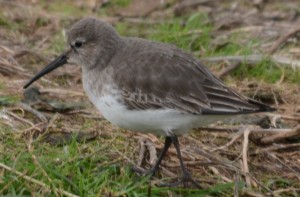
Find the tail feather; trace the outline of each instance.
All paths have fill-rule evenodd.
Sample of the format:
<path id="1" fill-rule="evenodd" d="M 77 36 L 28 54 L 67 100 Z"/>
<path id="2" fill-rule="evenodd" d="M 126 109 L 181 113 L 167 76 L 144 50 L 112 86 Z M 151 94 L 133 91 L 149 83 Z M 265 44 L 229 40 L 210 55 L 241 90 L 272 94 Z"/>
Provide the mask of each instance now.
<path id="1" fill-rule="evenodd" d="M 249 103 L 254 105 L 260 108 L 257 110 L 254 111 L 256 112 L 269 112 L 276 111 L 276 108 L 271 107 L 265 104 L 260 102 L 253 99 L 250 99 L 249 97 Z"/>
<path id="2" fill-rule="evenodd" d="M 247 102 L 251 105 L 252 105 L 252 108 L 249 108 L 249 105 L 248 108 L 243 108 L 239 110 L 226 111 L 224 110 L 218 110 L 204 109 L 202 110 L 202 114 L 213 115 L 227 115 L 242 114 L 246 114 L 262 112 L 269 112 L 276 111 L 276 109 L 269 106 L 263 103 L 250 98 L 247 98 Z"/>

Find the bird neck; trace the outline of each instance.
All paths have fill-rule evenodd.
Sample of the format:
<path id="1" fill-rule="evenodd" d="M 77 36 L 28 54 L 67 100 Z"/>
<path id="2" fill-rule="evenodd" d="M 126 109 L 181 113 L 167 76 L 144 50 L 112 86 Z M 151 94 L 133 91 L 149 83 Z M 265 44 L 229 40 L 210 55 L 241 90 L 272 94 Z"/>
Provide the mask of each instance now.
<path id="1" fill-rule="evenodd" d="M 102 70 L 107 67 L 114 58 L 118 52 L 122 50 L 124 46 L 124 42 L 122 38 L 117 35 L 116 35 L 105 41 L 97 50 L 98 55 L 97 55 L 95 60 L 93 62 L 87 69 L 92 70 L 96 69 L 99 70 L 99 69 Z"/>

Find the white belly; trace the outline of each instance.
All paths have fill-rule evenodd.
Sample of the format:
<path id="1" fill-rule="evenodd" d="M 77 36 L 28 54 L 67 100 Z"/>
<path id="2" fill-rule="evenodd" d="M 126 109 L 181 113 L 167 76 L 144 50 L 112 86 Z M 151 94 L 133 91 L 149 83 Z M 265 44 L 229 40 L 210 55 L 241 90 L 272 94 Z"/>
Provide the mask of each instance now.
<path id="1" fill-rule="evenodd" d="M 224 116 L 204 115 L 183 114 L 173 109 L 162 109 L 140 110 L 128 110 L 125 105 L 118 101 L 117 97 L 110 95 L 100 96 L 96 96 L 93 92 L 86 89 L 88 95 L 93 104 L 94 104 L 104 117 L 113 124 L 118 126 L 122 128 L 144 133 L 149 132 L 159 135 L 163 135 L 164 136 L 174 134 L 178 135 L 183 134 L 187 132 L 192 128 L 203 126 L 224 118 Z"/>

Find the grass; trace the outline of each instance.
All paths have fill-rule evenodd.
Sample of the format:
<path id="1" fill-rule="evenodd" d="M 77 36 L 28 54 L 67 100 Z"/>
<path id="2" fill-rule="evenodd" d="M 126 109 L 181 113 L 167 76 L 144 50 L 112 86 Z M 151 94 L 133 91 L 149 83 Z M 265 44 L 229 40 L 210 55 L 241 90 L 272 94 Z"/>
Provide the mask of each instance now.
<path id="1" fill-rule="evenodd" d="M 291 83 L 298 84 L 300 79 L 300 70 L 298 69 L 294 69 L 291 67 L 282 67 L 278 65 L 277 65 L 266 58 L 267 59 L 263 59 L 260 63 L 255 65 L 256 66 L 248 66 L 244 64 L 243 64 L 233 71 L 233 75 L 238 79 L 242 79 L 246 77 L 248 78 L 257 79 L 261 80 L 268 83 L 275 83 L 279 81 L 282 77 L 284 77 L 284 81 Z"/>
<path id="2" fill-rule="evenodd" d="M 36 179 L 48 185 L 52 188 L 63 188 L 67 191 L 80 196 L 101 196 L 105 195 L 120 196 L 147 196 L 151 189 L 151 196 L 163 196 L 169 193 L 186 196 L 205 196 L 211 194 L 224 195 L 233 188 L 233 183 L 229 184 L 220 184 L 206 190 L 200 190 L 173 188 L 161 188 L 151 187 L 148 183 L 148 177 L 141 176 L 137 176 L 131 172 L 130 167 L 122 162 L 117 157 L 115 160 L 111 158 L 112 152 L 118 152 L 123 150 L 116 150 L 117 145 L 108 149 L 106 141 L 110 139 L 97 140 L 87 143 L 78 143 L 75 139 L 62 147 L 52 146 L 46 143 L 37 142 L 32 144 L 35 148 L 31 153 L 25 146 L 27 142 L 21 138 L 17 139 L 8 132 L 2 133 L 0 130 L 0 138 L 6 143 L 3 151 L 7 153 L 1 156 L 1 161 L 7 165 Z M 40 188 L 31 184 L 22 178 L 9 172 L 5 172 L 1 176 L 0 189 L 0 193 L 4 193 L 17 194 L 22 196 L 31 194 L 33 187 L 37 191 L 36 195 L 42 196 L 49 195 L 56 195 L 54 191 L 50 192 L 44 188 Z"/>
<path id="3" fill-rule="evenodd" d="M 89 12 L 87 8 L 85 7 L 76 6 L 72 3 L 71 3 L 64 1 L 54 0 L 54 1 L 50 3 L 44 0 L 39 4 L 43 7 L 43 9 L 50 13 L 55 14 L 57 14 L 65 16 L 83 16 L 89 14 Z"/>
<path id="4" fill-rule="evenodd" d="M 17 20 L 11 20 L 11 18 L 3 13 L 1 11 L 0 13 L 0 27 L 3 28 L 15 31 L 20 31 L 26 29 L 24 23 L 25 22 L 21 19 Z"/>
<path id="5" fill-rule="evenodd" d="M 16 95 L 11 95 L 13 96 L 4 96 L 0 97 L 0 105 L 10 105 L 16 103 L 20 101 L 20 97 Z"/>
<path id="6" fill-rule="evenodd" d="M 55 189 L 61 189 L 80 196 L 194 196 L 232 196 L 234 183 L 218 183 L 207 189 L 200 190 L 190 189 L 157 187 L 152 184 L 147 176 L 138 176 L 131 172 L 128 159 L 135 161 L 138 153 L 138 143 L 129 132 L 114 128 L 106 122 L 102 120 L 68 114 L 64 114 L 48 128 L 46 134 L 58 134 L 65 130 L 72 132 L 81 131 L 92 129 L 100 133 L 108 130 L 112 134 L 105 137 L 98 137 L 93 141 L 78 140 L 77 136 L 72 136 L 71 140 L 54 146 L 44 141 L 45 134 L 30 142 L 30 131 L 24 134 L 24 130 L 32 126 L 27 123 L 21 123 L 5 113 L 6 110 L 11 110 L 21 99 L 18 91 L 18 95 L 0 96 L 0 162 L 49 186 L 51 189 L 35 184 L 12 172 L 0 168 L 0 196 L 57 196 L 62 195 Z M 207 15 L 202 13 L 198 13 L 179 17 L 175 17 L 170 21 L 163 21 L 158 24 L 149 25 L 141 24 L 132 24 L 124 22 L 118 22 L 115 26 L 122 36 L 136 36 L 167 43 L 174 44 L 183 49 L 190 52 L 197 52 L 201 57 L 231 55 L 248 55 L 256 52 L 253 46 L 257 45 L 260 41 L 256 39 L 249 40 L 245 45 L 239 42 L 243 39 L 242 35 L 231 35 L 224 46 L 214 48 L 211 45 L 214 38 L 213 32 L 214 28 Z M 233 71 L 230 75 L 236 80 L 242 80 L 248 78 L 255 80 L 262 80 L 268 83 L 275 83 L 279 81 L 284 73 L 284 83 L 300 83 L 300 71 L 287 67 L 280 67 L 264 58 L 258 65 L 252 67 L 243 65 Z M 64 16 L 79 17 L 89 12 L 70 4 L 59 1 L 55 1 L 49 4 L 45 1 L 41 6 L 48 14 L 60 13 L 61 20 L 65 21 Z M 49 54 L 60 54 L 65 48 L 65 38 L 61 30 L 57 30 L 46 42 L 48 48 L 40 53 Z M 11 31 L 11 33 L 22 32 L 22 27 L 26 21 L 17 22 L 10 20 L 0 12 L 0 26 Z M 264 183 L 267 187 L 287 187 L 296 185 L 295 182 L 275 176 L 268 177 Z M 116 7 L 124 7 L 130 4 L 131 0 L 111 0 L 104 13 L 109 14 L 109 9 Z M 20 112 L 16 115 L 37 124 L 32 114 Z M 62 79 L 58 82 L 62 88 L 74 88 Z M 7 84 L 0 82 L 0 92 L 9 92 Z M 49 20 L 37 19 L 35 26 L 44 26 Z M 50 111 L 42 112 L 52 118 L 54 113 Z M 240 190 L 245 187 L 244 182 L 241 181 L 238 186 Z M 169 180 L 160 174 L 158 178 L 168 182 Z M 207 175 L 203 174 L 203 179 L 212 179 Z M 100 15 L 102 11 L 95 13 Z M 68 23 L 59 25 L 64 26 Z"/>
<path id="7" fill-rule="evenodd" d="M 116 0 L 109 2 L 110 6 L 123 7 L 125 7 L 129 5 L 132 1 L 133 0 Z"/>
<path id="8" fill-rule="evenodd" d="M 60 31 L 60 32 L 55 33 L 51 39 L 51 43 L 49 44 L 49 48 L 46 50 L 49 51 L 49 53 L 60 54 L 66 49 L 66 38 L 63 32 L 64 31 Z"/>
<path id="9" fill-rule="evenodd" d="M 146 38 L 157 41 L 161 42 L 170 43 L 175 45 L 187 51 L 198 51 L 202 48 L 208 48 L 211 39 L 211 35 L 210 35 L 212 28 L 211 24 L 207 22 L 208 20 L 207 15 L 198 13 L 192 15 L 185 18 L 176 18 L 170 23 L 162 23 L 150 28 L 155 29 L 154 33 L 149 34 Z"/>

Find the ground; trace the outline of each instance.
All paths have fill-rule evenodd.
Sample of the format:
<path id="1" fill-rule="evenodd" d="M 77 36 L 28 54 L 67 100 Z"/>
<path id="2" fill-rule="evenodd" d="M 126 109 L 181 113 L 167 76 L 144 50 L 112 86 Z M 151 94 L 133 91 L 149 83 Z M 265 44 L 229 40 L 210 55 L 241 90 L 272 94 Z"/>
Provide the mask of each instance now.
<path id="1" fill-rule="evenodd" d="M 79 0 L 73 1 L 1 0 L 0 6 L 0 196 L 272 196 L 300 196 L 300 125 L 300 47 L 299 37 L 300 27 L 300 4 L 297 0 L 279 1 L 269 1 L 265 0 L 245 1 L 232 0 L 223 2 L 211 0 L 198 1 L 194 0 L 177 1 L 173 0 L 123 0 L 87 1 Z M 31 77 L 63 51 L 66 43 L 66 31 L 75 22 L 85 16 L 97 17 L 112 24 L 121 35 L 139 37 L 173 44 L 193 54 L 200 59 L 229 86 L 243 94 L 266 103 L 276 108 L 277 112 L 238 117 L 191 131 L 188 135 L 180 137 L 180 143 L 185 163 L 193 176 L 201 185 L 203 189 L 176 187 L 169 188 L 158 186 L 162 183 L 174 181 L 181 173 L 174 146 L 170 149 L 162 164 L 159 174 L 152 178 L 137 175 L 130 170 L 132 166 L 148 169 L 155 163 L 157 154 L 163 146 L 164 139 L 150 134 L 146 135 L 120 129 L 106 121 L 88 100 L 82 88 L 80 67 L 67 65 L 42 78 L 26 91 L 22 87 Z"/>

